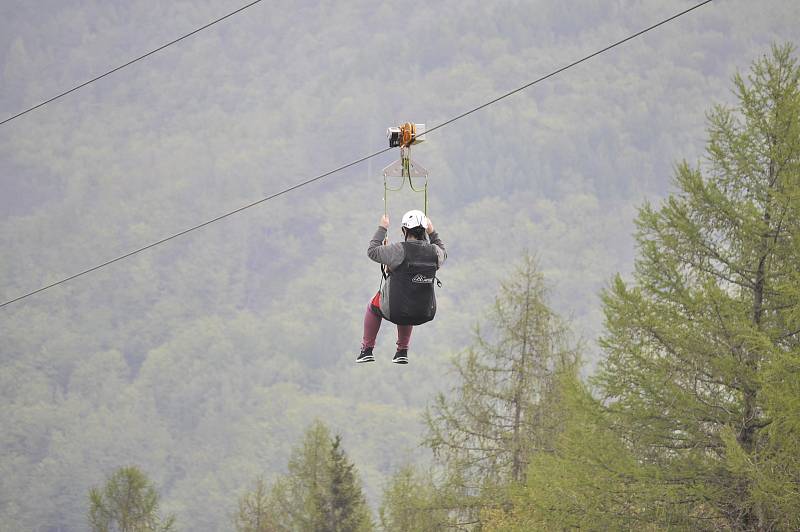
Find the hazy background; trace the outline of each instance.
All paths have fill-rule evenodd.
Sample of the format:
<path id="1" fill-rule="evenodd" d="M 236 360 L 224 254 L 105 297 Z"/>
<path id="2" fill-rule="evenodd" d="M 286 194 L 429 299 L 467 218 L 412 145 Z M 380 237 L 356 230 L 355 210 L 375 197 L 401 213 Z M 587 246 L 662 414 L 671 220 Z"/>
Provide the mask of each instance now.
<path id="1" fill-rule="evenodd" d="M 447 360 L 466 346 L 502 280 L 525 249 L 538 256 L 556 309 L 571 318 L 575 333 L 587 340 L 587 372 L 601 355 L 593 342 L 603 327 L 598 294 L 614 273 L 632 270 L 634 210 L 645 201 L 656 202 L 671 189 L 672 166 L 680 159 L 699 162 L 704 150 L 704 114 L 714 104 L 732 102 L 730 78 L 776 42 L 800 41 L 800 2 L 718 0 L 670 24 L 430 135 L 411 155 L 430 170 L 430 213 L 450 254 L 435 322 L 415 330 L 407 368 L 392 365 L 394 328 L 383 328 L 373 365 L 355 366 L 365 305 L 379 285 L 378 269 L 364 254 L 383 208 L 380 169 L 398 156 L 389 153 L 142 254 L 0 310 L 0 530 L 85 530 L 88 491 L 119 465 L 137 464 L 158 484 L 165 512 L 176 512 L 180 529 L 229 529 L 237 497 L 261 473 L 269 480 L 284 470 L 289 450 L 316 416 L 344 435 L 344 446 L 364 477 L 370 503 L 379 501 L 385 476 L 403 461 L 422 460 L 420 413 L 438 390 L 448 389 Z M 410 120 L 434 125 L 694 4 L 682 1 L 460 1 L 384 3 L 364 0 L 345 2 L 266 1 L 147 59 L 0 128 L 0 299 L 4 301 L 228 211 L 383 147 L 386 127 Z M 0 120 L 244 5 L 245 1 L 0 1 Z M 394 222 L 402 210 L 421 206 L 419 197 L 390 195 Z"/>

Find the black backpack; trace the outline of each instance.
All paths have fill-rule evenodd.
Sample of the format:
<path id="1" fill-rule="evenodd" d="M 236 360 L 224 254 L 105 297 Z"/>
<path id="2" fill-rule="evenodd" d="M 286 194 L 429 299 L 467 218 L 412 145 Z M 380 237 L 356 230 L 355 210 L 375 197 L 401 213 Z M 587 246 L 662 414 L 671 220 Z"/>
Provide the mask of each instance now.
<path id="1" fill-rule="evenodd" d="M 436 302 L 434 288 L 434 283 L 441 285 L 435 275 L 438 268 L 438 258 L 435 248 L 431 245 L 403 242 L 404 258 L 402 263 L 389 274 L 389 279 L 381 301 L 381 311 L 384 318 L 398 325 L 418 325 L 433 320 L 436 312 Z"/>

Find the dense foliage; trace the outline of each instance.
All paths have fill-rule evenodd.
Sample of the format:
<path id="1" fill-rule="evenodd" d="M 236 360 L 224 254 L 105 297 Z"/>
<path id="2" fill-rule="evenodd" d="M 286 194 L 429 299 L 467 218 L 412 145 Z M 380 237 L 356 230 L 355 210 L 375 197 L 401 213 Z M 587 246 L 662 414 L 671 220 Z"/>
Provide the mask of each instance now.
<path id="1" fill-rule="evenodd" d="M 159 489 L 161 508 L 186 530 L 229 529 L 239 495 L 262 475 L 265 488 L 274 486 L 311 419 L 320 418 L 346 442 L 372 508 L 378 508 L 383 488 L 392 498 L 427 498 L 428 472 L 393 478 L 391 473 L 412 460 L 425 470 L 433 451 L 416 447 L 426 431 L 422 414 L 437 393 L 458 383 L 447 371 L 449 357 L 470 347 L 470 333 L 526 248 L 536 255 L 550 287 L 552 309 L 571 319 L 577 334 L 593 340 L 603 327 L 598 293 L 613 273 L 631 271 L 634 205 L 667 192 L 669 170 L 676 156 L 700 157 L 704 109 L 713 101 L 729 102 L 728 77 L 775 41 L 796 37 L 797 1 L 714 2 L 692 15 L 435 133 L 411 155 L 431 170 L 431 215 L 449 249 L 436 321 L 414 331 L 408 368 L 387 363 L 394 343 L 389 327 L 382 331 L 372 368 L 354 366 L 364 307 L 378 285 L 378 270 L 363 254 L 382 209 L 380 169 L 397 155 L 387 155 L 97 272 L 0 310 L 0 528 L 67 532 L 86 529 L 87 492 L 124 464 L 137 464 Z M 686 7 L 658 1 L 498 2 L 303 2 L 269 1 L 0 128 L 0 297 L 4 301 L 244 204 L 384 146 L 384 128 L 406 120 L 439 122 Z M 11 114 L 242 5 L 241 0 L 11 2 L 0 7 L 0 116 Z M 795 361 L 783 351 L 769 359 L 757 392 L 756 414 L 773 422 L 752 434 L 771 433 L 769 452 L 757 454 L 780 473 L 764 477 L 747 454 L 730 453 L 730 475 L 743 479 L 748 508 L 769 505 L 793 489 L 796 454 L 781 455 L 796 435 L 797 384 L 787 376 Z M 397 530 L 410 518 L 421 531 L 446 518 L 441 507 L 413 516 L 385 505 L 381 521 Z M 391 198 L 392 219 L 419 200 L 399 193 Z M 598 361 L 599 349 L 590 342 L 585 354 L 590 367 Z M 618 420 L 606 412 L 609 439 Z M 565 425 L 563 437 L 586 428 Z M 525 483 L 535 477 L 533 456 Z M 420 488 L 402 495 L 402 483 Z M 781 313 L 791 326 L 795 310 Z"/>
<path id="2" fill-rule="evenodd" d="M 167 532 L 174 530 L 174 515 L 163 518 L 159 515 L 159 495 L 155 488 L 143 472 L 133 466 L 119 468 L 107 480 L 103 488 L 92 488 L 89 493 L 90 508 L 89 513 L 89 524 L 92 532 Z"/>
<path id="3" fill-rule="evenodd" d="M 564 387 L 564 399 L 573 413 L 554 455 L 539 455 L 531 464 L 529 481 L 517 492 L 514 507 L 493 524 L 501 529 L 516 530 L 580 527 L 706 530 L 795 530 L 799 528 L 800 484 L 797 390 L 800 383 L 800 284 L 800 65 L 787 44 L 755 62 L 748 77 L 735 76 L 736 108 L 717 106 L 709 115 L 708 158 L 699 168 L 683 163 L 675 169 L 678 191 L 657 209 L 645 204 L 638 217 L 639 257 L 633 282 L 616 279 L 603 296 L 608 329 L 602 340 L 607 357 L 594 381 L 601 400 L 597 402 L 576 382 Z"/>

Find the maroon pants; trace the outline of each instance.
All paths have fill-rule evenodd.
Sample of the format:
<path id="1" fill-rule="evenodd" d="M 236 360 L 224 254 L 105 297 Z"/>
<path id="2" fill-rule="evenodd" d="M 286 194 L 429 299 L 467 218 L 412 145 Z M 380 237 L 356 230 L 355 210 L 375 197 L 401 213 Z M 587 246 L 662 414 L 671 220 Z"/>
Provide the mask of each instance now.
<path id="1" fill-rule="evenodd" d="M 371 309 L 373 306 L 380 308 L 380 293 L 378 293 L 367 306 L 364 321 L 364 333 L 362 343 L 362 348 L 371 348 L 375 346 L 376 338 L 382 322 L 382 317 Z M 398 338 L 397 343 L 397 350 L 403 350 L 408 349 L 413 328 L 413 325 L 397 325 Z"/>

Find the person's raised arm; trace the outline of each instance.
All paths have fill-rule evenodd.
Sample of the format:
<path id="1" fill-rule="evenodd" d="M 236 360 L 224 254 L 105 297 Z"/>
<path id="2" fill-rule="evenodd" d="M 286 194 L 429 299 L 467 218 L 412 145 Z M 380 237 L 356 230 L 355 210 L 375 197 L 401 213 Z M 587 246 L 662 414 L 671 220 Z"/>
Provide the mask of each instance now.
<path id="1" fill-rule="evenodd" d="M 444 263 L 447 257 L 447 254 L 444 243 L 443 243 L 435 229 L 429 217 L 427 221 L 426 231 L 429 237 L 430 243 L 437 247 L 436 251 L 438 258 L 438 266 L 441 267 Z"/>
<path id="2" fill-rule="evenodd" d="M 395 267 L 401 263 L 403 259 L 403 251 L 401 246 L 391 245 L 384 245 L 389 225 L 389 220 L 388 216 L 384 214 L 379 222 L 379 226 L 369 243 L 367 254 L 371 260 L 391 267 Z"/>

